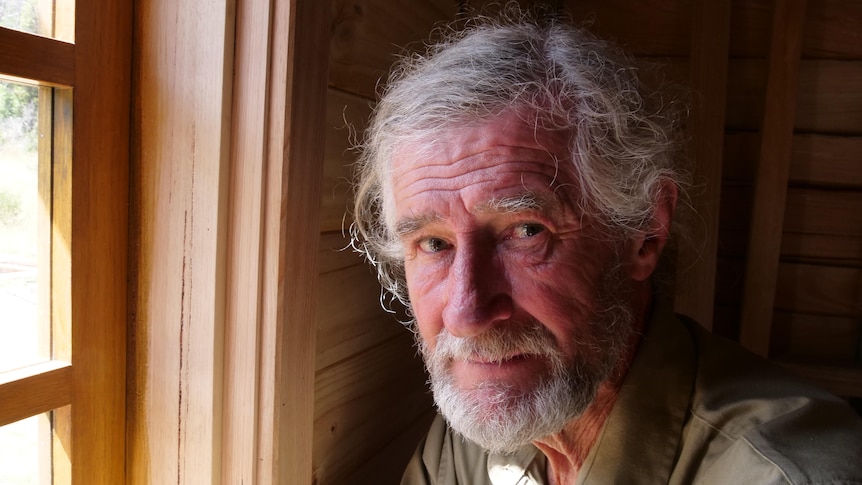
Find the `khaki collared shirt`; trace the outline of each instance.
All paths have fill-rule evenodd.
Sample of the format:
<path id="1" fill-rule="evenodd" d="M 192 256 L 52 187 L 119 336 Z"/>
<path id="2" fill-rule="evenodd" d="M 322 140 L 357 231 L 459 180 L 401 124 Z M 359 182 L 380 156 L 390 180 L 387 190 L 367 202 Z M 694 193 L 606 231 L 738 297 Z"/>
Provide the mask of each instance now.
<path id="1" fill-rule="evenodd" d="M 608 420 L 578 474 L 577 484 L 862 484 L 862 422 L 848 405 L 827 393 L 793 379 L 730 343 L 712 336 L 693 324 L 685 323 L 665 309 L 656 311 Z M 491 455 L 452 432 L 438 416 L 406 469 L 401 485 L 546 485 L 544 455 L 531 444 L 512 456 Z"/>

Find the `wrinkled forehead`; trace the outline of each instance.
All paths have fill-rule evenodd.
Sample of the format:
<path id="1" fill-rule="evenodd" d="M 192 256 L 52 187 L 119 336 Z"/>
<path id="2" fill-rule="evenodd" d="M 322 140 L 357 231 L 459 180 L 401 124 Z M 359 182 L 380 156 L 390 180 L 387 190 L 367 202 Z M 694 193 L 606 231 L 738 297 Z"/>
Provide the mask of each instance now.
<path id="1" fill-rule="evenodd" d="M 489 120 L 456 123 L 401 143 L 393 151 L 388 172 L 384 177 L 384 215 L 387 225 L 392 229 L 395 216 L 395 202 L 412 182 L 426 177 L 439 178 L 476 169 L 494 172 L 494 164 L 507 162 L 505 169 L 510 171 L 522 165 L 525 175 L 535 172 L 537 165 L 547 176 L 549 186 L 573 185 L 574 177 L 569 148 L 569 136 L 567 131 L 546 129 L 513 111 Z"/>

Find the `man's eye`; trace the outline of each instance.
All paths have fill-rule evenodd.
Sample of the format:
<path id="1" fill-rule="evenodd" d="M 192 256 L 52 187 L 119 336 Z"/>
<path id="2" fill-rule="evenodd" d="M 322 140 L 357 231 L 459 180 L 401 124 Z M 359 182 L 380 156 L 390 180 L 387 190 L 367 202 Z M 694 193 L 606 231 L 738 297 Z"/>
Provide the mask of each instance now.
<path id="1" fill-rule="evenodd" d="M 537 235 L 545 231 L 546 229 L 543 225 L 536 223 L 523 223 L 515 226 L 513 233 L 513 238 L 529 238 Z"/>
<path id="2" fill-rule="evenodd" d="M 435 253 L 449 248 L 449 244 L 442 239 L 438 238 L 431 237 L 429 238 L 425 238 L 419 241 L 419 247 L 423 252 L 430 253 Z"/>

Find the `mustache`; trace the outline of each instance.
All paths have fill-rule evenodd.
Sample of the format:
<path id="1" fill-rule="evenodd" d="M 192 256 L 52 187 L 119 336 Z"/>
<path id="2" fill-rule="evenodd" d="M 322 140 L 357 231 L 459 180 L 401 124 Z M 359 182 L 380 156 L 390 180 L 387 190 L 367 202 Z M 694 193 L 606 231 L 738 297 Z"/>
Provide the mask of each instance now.
<path id="1" fill-rule="evenodd" d="M 430 350 L 426 342 L 421 342 L 421 349 L 426 362 L 441 364 L 455 360 L 467 360 L 499 364 L 518 357 L 535 356 L 558 360 L 561 356 L 558 343 L 549 330 L 537 322 L 504 325 L 491 328 L 471 337 L 458 337 L 451 334 L 445 328 L 437 335 L 434 351 Z"/>

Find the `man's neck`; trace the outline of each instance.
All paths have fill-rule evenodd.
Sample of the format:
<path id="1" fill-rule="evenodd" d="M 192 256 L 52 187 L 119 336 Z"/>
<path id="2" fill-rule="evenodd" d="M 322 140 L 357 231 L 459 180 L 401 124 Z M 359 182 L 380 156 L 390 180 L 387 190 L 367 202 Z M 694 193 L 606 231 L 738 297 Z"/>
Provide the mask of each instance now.
<path id="1" fill-rule="evenodd" d="M 596 441 L 603 426 L 615 402 L 619 390 L 618 386 L 607 384 L 600 388 L 594 401 L 581 416 L 571 422 L 560 432 L 533 442 L 546 455 L 548 462 L 547 474 L 551 484 L 567 484 L 574 483 L 578 472 Z"/>
<path id="2" fill-rule="evenodd" d="M 580 416 L 567 424 L 560 432 L 535 441 L 534 445 L 547 456 L 547 475 L 551 485 L 558 485 L 575 483 L 577 475 L 599 435 L 615 403 L 624 379 L 635 357 L 646 322 L 646 318 L 649 312 L 649 299 L 646 304 L 637 308 L 639 316 L 636 320 L 628 347 L 628 351 L 624 353 L 611 377 L 600 386 L 594 400 Z"/>

